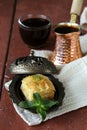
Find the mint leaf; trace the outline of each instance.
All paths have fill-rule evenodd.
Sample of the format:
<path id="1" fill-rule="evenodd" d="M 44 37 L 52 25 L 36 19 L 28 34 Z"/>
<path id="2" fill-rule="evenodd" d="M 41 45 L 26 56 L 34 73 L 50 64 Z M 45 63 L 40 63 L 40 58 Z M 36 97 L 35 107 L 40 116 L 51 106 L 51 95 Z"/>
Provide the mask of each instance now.
<path id="1" fill-rule="evenodd" d="M 45 106 L 46 111 L 47 110 L 55 105 L 57 105 L 58 107 L 59 103 L 58 101 L 48 100 L 47 99 L 42 101 L 44 106 Z"/>
<path id="2" fill-rule="evenodd" d="M 46 113 L 47 115 L 46 111 L 39 107 L 36 109 L 36 112 L 41 115 L 43 121 L 46 117 Z"/>
<path id="3" fill-rule="evenodd" d="M 37 113 L 38 113 L 42 116 L 42 120 L 44 120 L 46 117 L 47 112 L 52 106 L 57 105 L 60 103 L 57 101 L 50 100 L 46 99 L 42 99 L 40 95 L 41 94 L 35 93 L 33 94 L 34 100 L 32 101 L 22 101 L 18 104 L 20 107 L 25 108 L 35 109 Z"/>
<path id="4" fill-rule="evenodd" d="M 36 93 L 33 94 L 34 100 L 35 102 L 40 103 L 42 99 L 41 98 L 40 94 Z"/>
<path id="5" fill-rule="evenodd" d="M 36 102 L 33 101 L 29 101 L 25 100 L 27 101 L 22 101 L 17 105 L 20 106 L 22 108 L 36 108 Z"/>

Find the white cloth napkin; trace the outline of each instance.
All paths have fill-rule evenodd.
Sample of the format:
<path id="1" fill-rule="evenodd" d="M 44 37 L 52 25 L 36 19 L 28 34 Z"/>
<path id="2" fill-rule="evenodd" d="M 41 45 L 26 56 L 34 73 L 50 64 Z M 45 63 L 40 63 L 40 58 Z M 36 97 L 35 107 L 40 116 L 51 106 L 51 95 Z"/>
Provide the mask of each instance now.
<path id="1" fill-rule="evenodd" d="M 58 75 L 53 75 L 57 78 L 62 82 L 65 89 L 65 95 L 62 106 L 61 106 L 56 110 L 49 113 L 46 118 L 45 121 L 52 118 L 74 110 L 81 108 L 85 106 L 87 106 L 87 55 L 85 55 L 85 56 L 79 59 L 67 64 L 63 66 Z M 13 104 L 13 105 L 16 111 L 19 115 L 27 124 L 31 126 L 40 124 L 42 121 L 41 115 L 35 114 L 27 110 L 23 109 L 19 107 L 14 103 Z M 81 47 L 83 54 L 87 54 L 87 34 L 84 34 L 86 35 L 80 37 L 80 41 Z M 48 58 L 51 53 L 52 53 L 51 51 L 47 51 L 43 50 L 44 51 L 38 51 L 34 50 L 36 56 L 42 56 Z M 12 82 L 10 81 L 6 83 L 5 82 L 5 87 L 8 91 L 9 89 L 9 84 Z M 84 15 L 84 13 L 82 13 L 81 18 L 81 20 Z M 86 22 L 87 24 L 87 20 L 86 18 Z M 84 22 L 84 19 L 83 20 Z"/>
<path id="2" fill-rule="evenodd" d="M 87 7 L 85 7 L 82 13 L 80 18 L 80 22 L 81 28 L 87 31 Z"/>
<path id="3" fill-rule="evenodd" d="M 80 36 L 80 44 L 83 55 L 86 55 L 87 53 L 87 34 L 86 34 L 82 36 Z"/>
<path id="4" fill-rule="evenodd" d="M 87 8 L 86 6 L 83 10 L 83 11 L 80 18 L 80 26 L 83 30 L 87 31 Z M 87 32 L 85 35 L 81 36 L 80 37 L 80 43 L 83 54 L 87 54 Z"/>

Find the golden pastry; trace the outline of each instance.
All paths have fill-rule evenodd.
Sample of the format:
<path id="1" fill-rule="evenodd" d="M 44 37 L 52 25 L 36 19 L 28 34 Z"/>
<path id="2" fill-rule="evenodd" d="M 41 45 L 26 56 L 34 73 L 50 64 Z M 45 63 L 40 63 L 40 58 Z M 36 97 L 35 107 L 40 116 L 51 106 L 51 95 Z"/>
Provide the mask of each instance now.
<path id="1" fill-rule="evenodd" d="M 55 92 L 55 88 L 53 84 L 48 77 L 41 74 L 34 74 L 36 75 L 31 75 L 26 77 L 22 79 L 21 89 L 23 93 L 27 100 L 32 101 L 33 99 L 33 93 L 37 93 L 35 92 L 39 93 L 42 98 L 47 99 L 53 99 L 54 97 Z"/>

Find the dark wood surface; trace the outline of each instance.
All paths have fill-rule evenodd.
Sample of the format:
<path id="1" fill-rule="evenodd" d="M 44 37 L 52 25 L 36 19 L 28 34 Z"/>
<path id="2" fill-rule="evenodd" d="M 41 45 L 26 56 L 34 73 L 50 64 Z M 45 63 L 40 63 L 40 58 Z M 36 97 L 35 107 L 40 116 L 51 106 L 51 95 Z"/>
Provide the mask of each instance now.
<path id="1" fill-rule="evenodd" d="M 26 124 L 15 111 L 13 107 L 12 102 L 7 91 L 5 90 L 4 85 L 5 82 L 10 80 L 13 76 L 9 73 L 9 67 L 10 63 L 14 61 L 17 58 L 22 56 L 26 56 L 29 54 L 30 50 L 27 45 L 24 44 L 20 36 L 18 28 L 18 24 L 17 21 L 20 16 L 26 14 L 43 14 L 49 16 L 52 20 L 52 26 L 53 26 L 57 23 L 62 22 L 66 22 L 70 20 L 70 10 L 72 1 L 70 0 L 49 0 L 22 0 L 8 0 L 6 1 L 0 0 L 0 93 L 2 89 L 2 92 L 0 104 L 0 130 L 83 130 L 87 130 L 87 107 L 82 108 L 78 110 L 71 112 L 68 113 L 58 117 L 56 117 L 41 124 L 36 126 L 31 127 Z M 52 32 L 47 42 L 46 46 L 40 49 L 46 49 L 53 50 L 54 44 L 54 38 Z M 83 5 L 83 9 L 87 5 L 87 1 L 85 0 Z"/>
<path id="2" fill-rule="evenodd" d="M 6 62 L 8 50 L 9 42 L 10 36 L 9 38 L 11 29 L 12 18 L 13 12 L 14 0 L 5 1 L 1 0 L 0 1 L 0 91 L 1 93 L 1 88 L 3 81 L 4 74 Z"/>

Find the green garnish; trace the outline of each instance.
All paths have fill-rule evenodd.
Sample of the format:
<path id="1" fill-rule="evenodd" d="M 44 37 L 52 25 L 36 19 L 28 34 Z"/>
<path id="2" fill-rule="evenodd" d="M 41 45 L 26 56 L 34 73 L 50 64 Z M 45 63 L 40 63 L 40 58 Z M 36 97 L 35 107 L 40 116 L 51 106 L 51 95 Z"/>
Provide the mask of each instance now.
<path id="1" fill-rule="evenodd" d="M 50 108 L 55 105 L 58 105 L 59 103 L 60 102 L 56 101 L 44 99 L 41 98 L 40 94 L 36 93 L 33 94 L 34 100 L 32 101 L 26 101 L 28 100 L 24 101 L 21 101 L 18 105 L 22 108 L 28 108 L 35 109 L 37 113 L 38 113 L 42 116 L 42 120 L 44 120 L 46 117 L 47 112 L 49 109 Z"/>
<path id="2" fill-rule="evenodd" d="M 37 81 L 41 80 L 41 77 L 37 75 L 34 75 L 32 76 L 35 81 Z"/>

